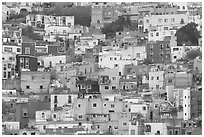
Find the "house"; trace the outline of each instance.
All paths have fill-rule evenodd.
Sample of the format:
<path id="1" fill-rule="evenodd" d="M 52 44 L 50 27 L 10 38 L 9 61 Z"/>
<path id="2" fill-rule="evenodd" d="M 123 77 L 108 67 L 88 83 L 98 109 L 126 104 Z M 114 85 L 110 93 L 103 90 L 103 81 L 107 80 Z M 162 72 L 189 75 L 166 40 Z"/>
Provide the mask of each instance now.
<path id="1" fill-rule="evenodd" d="M 138 62 L 135 58 L 130 57 L 132 56 L 127 57 L 123 57 L 120 52 L 116 51 L 110 51 L 106 52 L 108 51 L 100 53 L 99 54 L 99 63 L 98 63 L 100 68 L 102 68 L 107 67 L 112 69 L 114 68 L 119 70 L 120 76 L 123 75 L 124 75 L 124 71 L 125 65 L 127 65 L 132 64 L 137 65 L 137 61 Z"/>
<path id="2" fill-rule="evenodd" d="M 22 71 L 21 74 L 21 88 L 24 93 L 27 94 L 33 93 L 34 94 L 44 93 L 48 93 L 48 91 L 50 83 L 50 74 L 51 76 L 50 72 L 46 72 L 32 71 Z"/>
<path id="3" fill-rule="evenodd" d="M 51 107 L 50 105 L 51 110 L 58 110 L 56 109 L 64 106 L 70 106 L 72 107 L 75 102 L 75 99 L 79 96 L 76 94 L 71 93 L 73 94 L 52 94 L 51 97 L 51 101 L 50 103 Z"/>
<path id="4" fill-rule="evenodd" d="M 155 123 L 145 123 L 145 133 L 144 131 L 145 135 L 167 135 L 167 124 L 165 123 L 157 123 L 153 122 Z"/>
<path id="5" fill-rule="evenodd" d="M 2 77 L 3 75 L 2 79 L 14 79 L 16 75 L 15 72 L 16 58 L 16 54 L 10 53 L 2 53 L 2 67 L 3 65 L 2 73 Z"/>
<path id="6" fill-rule="evenodd" d="M 65 63 L 66 61 L 66 55 L 57 55 L 55 56 L 50 55 L 46 56 L 42 56 L 38 57 L 38 59 L 41 65 L 45 68 L 50 68 L 55 67 L 57 63 Z"/>
<path id="7" fill-rule="evenodd" d="M 5 22 L 9 19 L 10 11 L 10 10 L 7 6 L 3 5 L 2 6 L 2 21 Z"/>
<path id="8" fill-rule="evenodd" d="M 163 67 L 160 67 L 159 65 L 157 66 L 151 67 L 149 74 L 149 86 L 150 90 L 157 91 L 157 90 L 159 91 L 163 90 L 165 85 L 164 84 L 164 76 L 165 72 Z"/>
<path id="9" fill-rule="evenodd" d="M 190 73 L 184 72 L 186 71 L 182 72 L 183 71 L 179 72 L 170 72 L 170 71 L 166 73 L 165 72 L 164 79 L 165 77 L 164 82 L 166 86 L 174 86 L 176 88 L 184 88 L 191 87 L 193 83 L 192 84 L 192 79 L 193 75 Z"/>
<path id="10" fill-rule="evenodd" d="M 185 52 L 185 48 L 182 46 L 173 46 L 175 47 L 171 47 L 171 59 L 172 63 L 176 62 L 179 58 L 180 59 L 184 58 Z"/>
<path id="11" fill-rule="evenodd" d="M 118 69 L 114 69 L 106 68 L 99 71 L 99 86 L 101 94 L 108 93 L 109 93 L 113 90 L 115 90 L 119 89 L 119 83 L 120 71 L 119 73 Z"/>
<path id="12" fill-rule="evenodd" d="M 8 44 L 3 44 L 2 47 L 2 53 L 10 53 L 17 54 L 21 54 L 21 46 Z"/>
<path id="13" fill-rule="evenodd" d="M 144 26 L 143 30 L 144 32 L 148 32 L 150 29 L 150 27 L 155 25 L 155 24 L 163 26 L 169 26 L 171 27 L 176 26 L 178 29 L 185 25 L 189 22 L 188 19 L 188 15 L 186 14 L 173 14 L 169 15 L 170 14 L 166 15 L 154 15 L 148 16 L 143 18 Z"/>
<path id="14" fill-rule="evenodd" d="M 80 95 L 80 93 L 85 94 L 100 94 L 99 88 L 99 84 L 97 80 L 88 79 L 85 77 L 78 77 L 78 80 L 76 80 L 76 86 L 78 87 L 79 93 Z"/>
<path id="15" fill-rule="evenodd" d="M 33 71 L 37 71 L 38 67 L 38 58 L 34 56 L 28 55 L 27 55 L 20 54 L 16 55 L 16 72 L 19 72 L 25 69 L 28 70 Z"/>

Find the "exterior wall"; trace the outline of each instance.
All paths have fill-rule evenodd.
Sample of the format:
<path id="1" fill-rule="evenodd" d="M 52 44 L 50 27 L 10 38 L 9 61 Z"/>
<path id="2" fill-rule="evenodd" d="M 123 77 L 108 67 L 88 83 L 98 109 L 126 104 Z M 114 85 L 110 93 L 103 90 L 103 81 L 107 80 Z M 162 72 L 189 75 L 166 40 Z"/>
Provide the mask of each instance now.
<path id="1" fill-rule="evenodd" d="M 8 45 L 3 45 L 2 53 L 8 53 L 21 54 L 21 47 L 20 46 Z"/>
<path id="2" fill-rule="evenodd" d="M 177 46 L 175 47 L 171 47 L 171 58 L 172 64 L 174 61 L 175 63 L 177 59 L 180 59 L 184 57 L 184 51 L 185 53 L 184 48 L 183 46 Z"/>
<path id="3" fill-rule="evenodd" d="M 5 22 L 8 18 L 10 13 L 10 9 L 7 7 L 3 5 L 2 6 L 2 21 Z"/>
<path id="4" fill-rule="evenodd" d="M 60 56 L 44 56 L 43 55 L 42 60 L 44 64 L 42 65 L 46 68 L 50 67 L 51 64 L 51 67 L 55 67 L 57 63 L 65 63 L 66 61 L 66 55 L 60 55 L 62 56 L 58 55 Z"/>
<path id="5" fill-rule="evenodd" d="M 101 76 L 101 80 L 99 80 L 100 92 L 104 94 L 105 93 L 110 93 L 108 92 L 112 91 L 112 87 L 115 86 L 117 90 L 118 88 L 119 90 L 119 73 L 118 69 L 107 69 L 107 67 L 104 71 L 100 72 L 99 73 L 100 78 Z M 103 82 L 103 78 L 104 80 L 106 76 L 108 78 L 105 82 L 105 79 Z M 105 88 L 108 86 L 108 89 Z"/>
<path id="6" fill-rule="evenodd" d="M 54 110 L 55 108 L 55 106 L 60 107 L 65 106 L 63 105 L 68 105 L 72 106 L 74 102 L 74 101 L 77 97 L 79 95 L 75 94 L 52 94 L 51 97 L 51 110 Z M 72 98 L 69 98 L 70 97 Z"/>
<path id="7" fill-rule="evenodd" d="M 156 42 L 151 42 L 147 44 L 146 48 L 147 58 L 153 62 L 154 64 L 159 63 L 170 62 L 171 60 L 170 46 L 170 42 L 168 41 L 158 41 Z"/>
<path id="8" fill-rule="evenodd" d="M 158 70 L 154 69 L 156 70 L 151 70 L 153 71 L 149 72 L 149 88 L 152 90 L 160 90 L 164 89 L 164 71 Z"/>
<path id="9" fill-rule="evenodd" d="M 88 108 L 89 107 L 88 104 L 88 99 L 83 99 L 77 98 L 79 99 L 75 99 L 73 106 L 74 112 L 74 117 L 78 118 L 76 119 L 79 120 L 83 120 L 81 121 L 86 120 L 86 114 L 89 113 Z M 80 119 L 77 117 L 80 115 L 82 115 L 82 118 Z"/>
<path id="10" fill-rule="evenodd" d="M 175 35 L 177 30 L 174 28 L 172 28 L 167 26 L 163 26 L 161 27 L 157 27 L 154 29 L 150 29 L 148 33 L 148 41 L 163 41 L 164 39 L 164 37 L 169 36 L 173 36 Z"/>
<path id="11" fill-rule="evenodd" d="M 192 74 L 184 72 L 176 72 L 174 73 L 166 73 L 164 77 L 165 77 L 165 78 L 164 82 L 166 86 L 174 86 L 176 88 L 184 88 L 191 87 L 193 83 L 192 82 L 192 76 L 193 78 Z"/>
<path id="12" fill-rule="evenodd" d="M 172 2 L 174 3 L 170 3 L 170 5 L 176 5 L 177 7 L 177 11 L 188 11 L 188 3 L 186 2 Z"/>
<path id="13" fill-rule="evenodd" d="M 183 90 L 183 120 L 189 120 L 191 117 L 191 108 L 190 104 L 191 106 L 190 88 L 186 88 L 188 89 Z"/>
<path id="14" fill-rule="evenodd" d="M 150 125 L 151 127 L 151 132 L 145 132 L 145 135 L 154 135 L 158 132 L 156 131 L 160 131 L 160 135 L 167 135 L 167 124 L 165 123 L 145 123 L 145 125 Z"/>
<path id="15" fill-rule="evenodd" d="M 2 79 L 6 79 L 10 78 L 12 79 L 14 78 L 16 74 L 15 73 L 16 58 L 16 54 L 8 53 L 2 53 L 2 67 L 3 65 L 2 74 Z"/>
<path id="16" fill-rule="evenodd" d="M 132 104 L 130 105 L 131 113 L 141 113 L 146 119 L 149 115 L 149 109 L 147 105 L 145 104 Z"/>
<path id="17" fill-rule="evenodd" d="M 99 67 L 104 68 L 102 67 L 107 67 L 113 69 L 113 68 L 117 68 L 119 69 L 119 73 L 120 71 L 122 76 L 124 73 L 125 64 L 126 65 L 132 64 L 137 65 L 137 60 L 121 58 L 119 55 L 116 55 L 112 54 L 114 55 L 109 55 L 99 56 Z"/>
<path id="18" fill-rule="evenodd" d="M 35 49 L 36 43 L 34 42 L 23 42 L 22 45 L 22 54 L 25 55 L 30 55 L 35 56 Z"/>
<path id="19" fill-rule="evenodd" d="M 48 90 L 50 82 L 50 73 L 48 72 L 36 72 L 22 71 L 21 74 L 21 86 L 22 92 L 23 90 L 25 94 L 30 93 L 48 93 Z"/>
<path id="20" fill-rule="evenodd" d="M 20 129 L 20 125 L 19 122 L 2 122 L 2 125 L 5 125 L 5 129 L 10 130 L 15 130 L 16 128 L 16 130 Z"/>
<path id="21" fill-rule="evenodd" d="M 144 17 L 143 22 L 144 20 L 144 30 L 143 30 L 145 33 L 145 30 L 149 31 L 149 27 L 152 25 L 153 27 L 156 23 L 156 25 L 167 26 L 177 26 L 179 28 L 185 25 L 189 22 L 188 19 L 188 15 L 186 14 L 173 14 L 171 15 L 155 15 Z M 180 24 L 181 20 L 182 18 L 184 22 L 184 24 Z M 165 19 L 167 19 L 166 21 L 165 23 Z M 171 19 L 175 19 L 174 21 Z M 161 22 L 160 20 L 161 18 Z"/>
<path id="22" fill-rule="evenodd" d="M 27 55 L 16 55 L 16 71 L 21 71 L 23 69 L 29 69 L 31 71 L 37 71 L 38 67 L 38 61 L 37 57 L 35 57 Z"/>
<path id="23" fill-rule="evenodd" d="M 199 59 L 198 57 L 194 59 L 194 69 L 198 68 L 199 72 L 203 73 L 202 72 L 202 59 Z"/>
<path id="24" fill-rule="evenodd" d="M 202 114 L 202 90 L 191 90 L 190 96 L 191 98 L 191 102 L 190 100 L 191 106 L 190 104 L 191 110 L 190 109 L 191 114 L 191 119 L 198 117 L 200 117 Z"/>

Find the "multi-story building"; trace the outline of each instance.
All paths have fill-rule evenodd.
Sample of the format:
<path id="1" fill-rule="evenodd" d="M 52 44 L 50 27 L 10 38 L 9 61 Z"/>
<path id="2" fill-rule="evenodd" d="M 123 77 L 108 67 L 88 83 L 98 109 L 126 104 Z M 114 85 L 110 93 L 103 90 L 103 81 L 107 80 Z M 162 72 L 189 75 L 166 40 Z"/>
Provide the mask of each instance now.
<path id="1" fill-rule="evenodd" d="M 160 69 L 160 66 L 154 66 L 156 67 L 152 67 L 150 70 L 149 75 L 149 88 L 152 90 L 163 90 L 164 88 L 164 76 L 165 72 L 163 68 L 161 67 Z"/>
<path id="2" fill-rule="evenodd" d="M 91 25 L 93 26 L 100 27 L 98 28 L 103 27 L 104 23 L 110 23 L 114 21 L 118 18 L 119 12 L 118 10 L 117 12 L 117 8 L 118 7 L 114 6 L 114 3 L 100 2 L 95 2 L 95 4 L 94 2 L 92 6 L 91 17 Z"/>
<path id="3" fill-rule="evenodd" d="M 99 72 L 99 83 L 100 91 L 102 94 L 105 93 L 109 93 L 113 90 L 115 90 L 119 89 L 119 83 L 120 71 L 119 73 L 118 69 L 111 68 L 113 69 L 107 68 L 105 68 L 100 71 Z"/>
<path id="4" fill-rule="evenodd" d="M 10 11 L 10 10 L 7 6 L 3 5 L 2 6 L 2 21 L 4 22 L 8 20 L 9 19 Z"/>
<path id="5" fill-rule="evenodd" d="M 21 87 L 22 91 L 26 94 L 35 93 L 33 94 L 38 93 L 36 94 L 43 93 L 48 93 L 48 91 L 50 83 L 50 74 L 51 76 L 50 72 L 46 72 L 30 71 L 22 71 L 21 74 Z"/>
<path id="6" fill-rule="evenodd" d="M 2 56 L 2 67 L 3 65 L 2 74 L 2 79 L 12 79 L 16 76 L 15 72 L 16 60 L 16 54 L 8 53 L 3 53 Z"/>
<path id="7" fill-rule="evenodd" d="M 151 62 L 155 64 L 156 63 L 169 63 L 171 60 L 171 48 L 170 50 L 171 39 L 167 38 L 162 41 L 150 42 L 147 43 L 146 47 L 147 59 L 151 61 Z"/>
<path id="8" fill-rule="evenodd" d="M 189 22 L 188 19 L 188 15 L 186 14 L 173 14 L 169 15 L 155 15 L 144 17 L 143 21 L 144 23 L 144 28 L 143 30 L 144 32 L 149 31 L 151 26 L 156 26 L 154 25 L 161 26 L 166 26 L 173 27 L 177 27 L 178 29 L 185 25 Z"/>

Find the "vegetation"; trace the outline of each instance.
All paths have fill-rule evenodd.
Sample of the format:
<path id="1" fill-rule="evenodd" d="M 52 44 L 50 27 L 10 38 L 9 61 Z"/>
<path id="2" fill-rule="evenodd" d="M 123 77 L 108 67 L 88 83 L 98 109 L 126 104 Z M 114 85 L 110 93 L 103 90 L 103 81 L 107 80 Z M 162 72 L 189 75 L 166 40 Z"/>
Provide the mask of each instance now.
<path id="1" fill-rule="evenodd" d="M 28 27 L 22 30 L 22 35 L 27 36 L 32 39 L 35 40 L 43 40 L 42 36 L 41 36 L 38 34 L 34 33 L 33 27 L 32 26 L 28 26 Z"/>
<path id="2" fill-rule="evenodd" d="M 192 60 L 199 56 L 202 56 L 202 52 L 199 50 L 191 50 L 189 51 L 188 51 L 185 58 L 188 60 Z"/>
<path id="3" fill-rule="evenodd" d="M 184 44 L 189 43 L 192 45 L 198 45 L 198 40 L 201 36 L 200 37 L 200 32 L 198 31 L 196 27 L 198 26 L 198 25 L 192 22 L 190 23 L 189 23 L 178 30 L 175 35 L 177 36 L 177 45 L 184 45 L 182 44 L 186 43 Z"/>
<path id="4" fill-rule="evenodd" d="M 19 19 L 27 17 L 25 16 L 29 14 L 29 12 L 25 9 L 21 9 L 19 14 L 13 14 L 9 16 L 9 20 L 15 19 Z"/>
<path id="5" fill-rule="evenodd" d="M 117 20 L 111 23 L 107 24 L 105 24 L 101 31 L 102 31 L 103 34 L 106 34 L 106 37 L 114 37 L 116 32 L 123 31 L 126 26 L 127 28 L 131 26 L 130 18 L 129 17 L 119 16 Z"/>

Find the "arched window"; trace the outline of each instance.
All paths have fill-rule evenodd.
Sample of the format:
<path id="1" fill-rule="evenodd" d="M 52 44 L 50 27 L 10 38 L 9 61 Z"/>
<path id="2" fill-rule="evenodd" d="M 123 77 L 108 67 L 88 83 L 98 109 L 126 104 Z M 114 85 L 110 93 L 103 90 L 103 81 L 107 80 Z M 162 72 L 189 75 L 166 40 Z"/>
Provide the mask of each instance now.
<path id="1" fill-rule="evenodd" d="M 185 6 L 183 6 L 183 10 L 185 10 Z"/>

